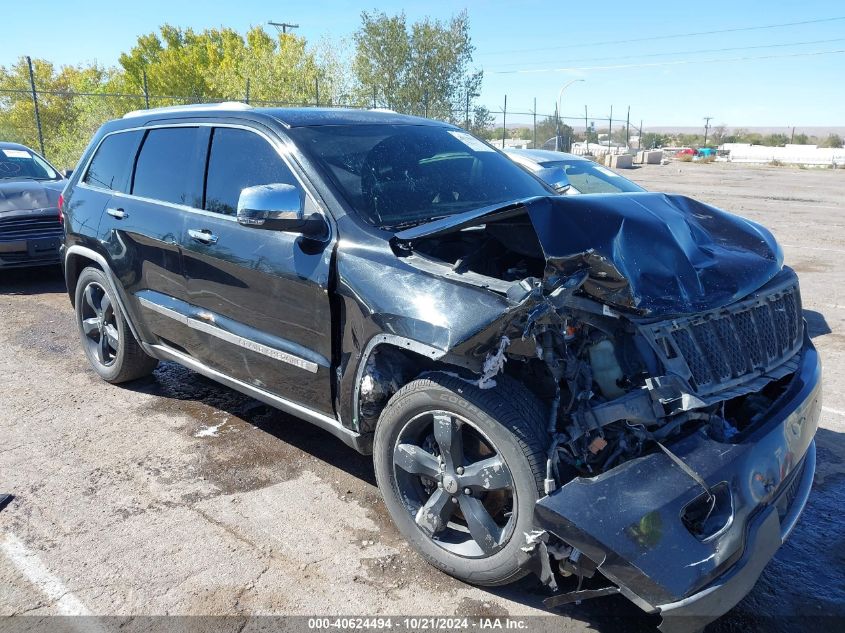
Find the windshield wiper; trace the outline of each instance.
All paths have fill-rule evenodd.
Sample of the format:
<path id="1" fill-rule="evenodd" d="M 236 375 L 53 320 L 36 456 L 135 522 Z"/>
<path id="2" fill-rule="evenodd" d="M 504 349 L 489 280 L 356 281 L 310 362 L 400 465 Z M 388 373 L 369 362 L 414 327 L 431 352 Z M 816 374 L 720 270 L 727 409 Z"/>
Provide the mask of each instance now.
<path id="1" fill-rule="evenodd" d="M 429 217 L 401 222 L 395 224 L 382 226 L 383 230 L 395 231 L 399 231 L 404 229 L 414 227 L 426 223 L 449 217 L 449 214 Z"/>

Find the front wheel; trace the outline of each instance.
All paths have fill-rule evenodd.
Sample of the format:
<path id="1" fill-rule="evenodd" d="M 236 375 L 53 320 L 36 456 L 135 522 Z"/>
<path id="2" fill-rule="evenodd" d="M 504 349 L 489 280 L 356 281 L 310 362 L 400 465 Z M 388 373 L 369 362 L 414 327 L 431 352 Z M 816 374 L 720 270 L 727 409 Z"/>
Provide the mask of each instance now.
<path id="1" fill-rule="evenodd" d="M 541 406 L 527 390 L 505 376 L 498 377 L 496 387 L 484 391 L 473 384 L 445 374 L 434 374 L 407 384 L 391 398 L 380 418 L 374 437 L 374 457 L 376 477 L 392 519 L 409 542 L 429 563 L 462 580 L 481 585 L 502 585 L 516 580 L 526 573 L 519 565 L 520 549 L 525 543 L 525 534 L 533 530 L 533 509 L 542 492 L 548 436 Z"/>

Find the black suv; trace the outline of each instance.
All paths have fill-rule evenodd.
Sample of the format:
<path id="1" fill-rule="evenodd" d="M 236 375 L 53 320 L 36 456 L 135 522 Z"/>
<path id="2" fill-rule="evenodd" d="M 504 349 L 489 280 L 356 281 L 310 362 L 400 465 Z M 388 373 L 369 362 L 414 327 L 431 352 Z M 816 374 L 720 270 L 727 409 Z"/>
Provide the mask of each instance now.
<path id="1" fill-rule="evenodd" d="M 648 612 L 712 619 L 730 608 L 749 590 L 804 508 L 815 468 L 814 436 L 820 409 L 820 361 L 804 330 L 798 283 L 770 232 L 758 225 L 684 197 L 645 193 L 564 197 L 490 146 L 453 125 L 385 112 L 330 109 L 254 109 L 237 103 L 135 112 L 101 127 L 64 194 L 64 268 L 84 350 L 98 374 L 115 384 L 150 374 L 160 360 L 174 361 L 321 427 L 362 453 L 373 453 L 378 484 L 397 527 L 427 561 L 460 579 L 483 585 L 505 584 L 533 571 L 554 590 L 549 606 L 619 591 Z M 557 585 L 563 576 L 591 577 L 597 570 L 607 583 L 584 593 L 562 592 Z M 565 171 L 545 180 L 565 190 Z"/>

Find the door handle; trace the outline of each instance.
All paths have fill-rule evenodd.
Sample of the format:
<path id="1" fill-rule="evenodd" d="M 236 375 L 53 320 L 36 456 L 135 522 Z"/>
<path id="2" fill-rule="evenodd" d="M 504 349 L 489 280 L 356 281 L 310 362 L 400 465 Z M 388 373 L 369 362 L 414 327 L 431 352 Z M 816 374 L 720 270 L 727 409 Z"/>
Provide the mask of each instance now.
<path id="1" fill-rule="evenodd" d="M 107 213 L 111 216 L 117 219 L 126 219 L 129 215 L 124 209 L 120 208 L 107 208 Z"/>
<path id="2" fill-rule="evenodd" d="M 189 228 L 188 233 L 191 238 L 196 241 L 205 244 L 216 244 L 219 238 L 207 229 L 199 230 Z"/>

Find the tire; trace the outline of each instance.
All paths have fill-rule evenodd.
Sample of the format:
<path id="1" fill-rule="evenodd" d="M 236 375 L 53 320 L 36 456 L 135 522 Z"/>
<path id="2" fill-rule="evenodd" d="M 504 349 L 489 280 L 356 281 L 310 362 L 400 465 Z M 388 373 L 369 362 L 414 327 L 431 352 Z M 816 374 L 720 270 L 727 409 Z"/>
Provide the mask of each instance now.
<path id="1" fill-rule="evenodd" d="M 457 377 L 437 373 L 412 381 L 393 396 L 381 414 L 374 436 L 374 458 L 376 479 L 392 519 L 413 548 L 432 565 L 461 580 L 477 585 L 496 586 L 516 581 L 528 572 L 519 566 L 525 534 L 533 530 L 533 506 L 542 495 L 548 437 L 544 409 L 529 391 L 507 376 L 498 376 L 496 388 L 484 390 Z M 463 448 L 457 451 L 447 434 L 459 439 Z M 463 457 L 466 468 L 458 468 L 456 461 Z M 510 486 L 501 487 L 509 475 Z M 431 419 L 431 433 L 426 432 Z"/>
<path id="2" fill-rule="evenodd" d="M 84 352 L 95 371 L 107 382 L 118 384 L 150 375 L 159 362 L 145 353 L 133 335 L 114 295 L 104 272 L 97 268 L 86 267 L 79 276 L 75 291 L 75 310 L 77 326 Z"/>

